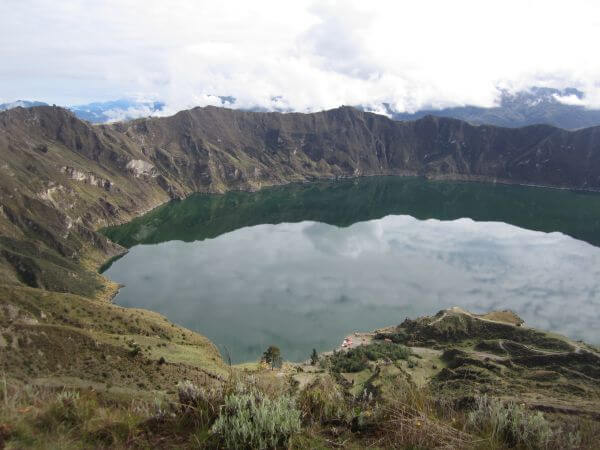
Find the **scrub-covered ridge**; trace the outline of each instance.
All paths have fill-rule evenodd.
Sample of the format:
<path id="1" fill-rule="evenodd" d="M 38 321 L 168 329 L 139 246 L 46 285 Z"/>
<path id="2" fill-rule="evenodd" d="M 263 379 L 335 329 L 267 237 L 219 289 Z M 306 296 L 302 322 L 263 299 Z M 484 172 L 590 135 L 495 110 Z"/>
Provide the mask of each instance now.
<path id="1" fill-rule="evenodd" d="M 150 448 L 368 448 L 532 448 L 536 449 L 595 448 L 600 425 L 600 355 L 596 348 L 528 327 L 515 315 L 507 311 L 476 315 L 455 307 L 430 317 L 407 319 L 397 326 L 348 337 L 340 349 L 321 354 L 313 353 L 305 363 L 280 365 L 276 347 L 268 348 L 261 363 L 228 367 L 221 376 L 200 376 L 176 360 L 175 345 L 165 336 L 170 352 L 147 350 L 145 344 L 115 355 L 103 344 L 96 344 L 106 353 L 104 369 L 116 373 L 109 361 L 116 359 L 127 367 L 135 380 L 154 372 L 151 386 L 116 387 L 105 379 L 67 388 L 31 380 L 27 385 L 12 378 L 4 386 L 5 407 L 0 415 L 0 442 L 11 448 L 26 446 L 45 448 L 49 441 L 61 448 Z M 163 355 L 157 362 L 149 362 L 149 356 Z M 184 381 L 169 384 L 177 375 Z M 29 330 L 29 340 L 37 332 Z M 190 335 L 195 345 L 203 345 Z M 24 348 L 33 342 L 19 344 Z"/>

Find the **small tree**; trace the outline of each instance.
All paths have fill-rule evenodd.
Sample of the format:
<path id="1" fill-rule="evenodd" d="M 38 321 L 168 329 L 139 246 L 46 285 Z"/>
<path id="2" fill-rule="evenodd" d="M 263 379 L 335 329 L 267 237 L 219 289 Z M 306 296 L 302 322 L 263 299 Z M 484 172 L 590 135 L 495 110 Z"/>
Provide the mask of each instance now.
<path id="1" fill-rule="evenodd" d="M 281 353 L 279 348 L 275 346 L 269 346 L 263 354 L 262 360 L 271 366 L 271 369 L 277 368 L 281 368 L 282 362 Z"/>
<path id="2" fill-rule="evenodd" d="M 317 352 L 316 349 L 313 348 L 310 359 L 311 361 L 311 365 L 313 365 L 313 366 L 317 364 L 319 360 L 319 357 Z"/>

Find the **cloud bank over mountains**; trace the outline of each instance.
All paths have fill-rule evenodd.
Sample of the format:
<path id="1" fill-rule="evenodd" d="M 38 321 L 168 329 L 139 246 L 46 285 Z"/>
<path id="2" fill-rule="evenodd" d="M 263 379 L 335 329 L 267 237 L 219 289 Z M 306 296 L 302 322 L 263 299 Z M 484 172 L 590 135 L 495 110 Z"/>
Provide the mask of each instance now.
<path id="1" fill-rule="evenodd" d="M 215 2 L 136 0 L 93 2 L 74 0 L 65 2 L 4 0 L 0 5 L 0 59 L 0 102 L 24 98 L 69 105 L 127 97 L 164 102 L 163 115 L 189 107 L 223 103 L 221 96 L 233 96 L 237 108 L 312 111 L 336 107 L 342 104 L 371 106 L 376 112 L 384 102 L 399 112 L 464 105 L 492 106 L 498 103 L 502 90 L 518 91 L 531 86 L 574 87 L 585 93 L 585 97 L 561 98 L 563 103 L 600 107 L 600 59 L 595 58 L 595 45 L 600 35 L 600 2 L 573 0 L 567 7 L 560 1 L 509 1 L 498 2 L 456 1 L 395 2 L 382 1 Z"/>

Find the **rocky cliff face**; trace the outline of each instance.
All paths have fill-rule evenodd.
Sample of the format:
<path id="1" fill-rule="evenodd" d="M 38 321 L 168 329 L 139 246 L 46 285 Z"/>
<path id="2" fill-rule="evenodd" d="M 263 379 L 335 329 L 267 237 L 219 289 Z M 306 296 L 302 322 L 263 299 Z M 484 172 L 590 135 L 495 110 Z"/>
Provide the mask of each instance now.
<path id="1" fill-rule="evenodd" d="M 490 126 L 473 126 L 458 120 L 429 116 L 413 122 L 394 122 L 382 116 L 362 112 L 346 107 L 314 114 L 251 113 L 209 107 L 185 111 L 169 118 L 141 120 L 114 126 L 130 137 L 164 176 L 195 190 L 222 190 L 232 188 L 253 188 L 265 183 L 276 183 L 305 178 L 387 174 L 411 174 L 463 178 L 478 178 L 566 187 L 600 189 L 600 127 L 571 132 L 541 125 L 515 129 L 509 129 Z"/>
<path id="2" fill-rule="evenodd" d="M 180 112 L 172 117 L 145 119 L 96 127 L 80 120 L 64 109 L 43 106 L 28 109 L 18 108 L 0 113 L 0 278 L 3 282 L 92 295 L 100 282 L 89 269 L 122 250 L 93 231 L 101 226 L 125 221 L 171 198 L 183 197 L 192 192 L 222 192 L 232 189 L 254 190 L 263 186 L 313 179 L 385 174 L 499 181 L 587 189 L 600 189 L 600 127 L 570 132 L 547 126 L 533 126 L 515 129 L 471 125 L 458 120 L 428 116 L 412 122 L 399 122 L 347 107 L 311 114 L 254 113 L 209 107 Z"/>

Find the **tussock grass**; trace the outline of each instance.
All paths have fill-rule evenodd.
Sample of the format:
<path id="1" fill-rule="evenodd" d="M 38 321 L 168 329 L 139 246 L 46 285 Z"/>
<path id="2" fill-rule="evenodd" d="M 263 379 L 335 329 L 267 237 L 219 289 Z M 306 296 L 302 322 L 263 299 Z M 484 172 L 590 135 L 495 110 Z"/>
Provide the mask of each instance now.
<path id="1" fill-rule="evenodd" d="M 297 402 L 302 414 L 303 422 L 308 423 L 314 422 L 323 424 L 332 423 L 336 423 L 346 421 L 349 412 L 344 397 L 342 390 L 329 374 L 317 378 L 300 392 Z"/>
<path id="2" fill-rule="evenodd" d="M 25 385 L 13 381 L 9 382 L 4 379 L 2 383 L 2 408 L 0 412 L 0 447 L 13 448 L 65 449 L 94 448 L 109 448 L 113 446 L 124 446 L 128 441 L 135 440 L 139 424 L 145 419 L 145 413 L 151 406 L 140 407 L 141 402 L 135 399 L 124 402 L 108 401 L 99 397 L 95 391 L 78 391 L 41 387 L 29 384 Z"/>
<path id="3" fill-rule="evenodd" d="M 484 395 L 476 399 L 475 408 L 467 414 L 466 428 L 471 431 L 486 436 L 491 445 L 510 448 L 543 449 L 577 449 L 582 447 L 582 437 L 579 431 L 564 430 L 559 425 L 553 424 L 540 412 L 534 412 L 529 410 L 523 405 L 512 402 L 505 403 Z"/>
<path id="4" fill-rule="evenodd" d="M 401 368 L 380 360 L 365 370 L 372 375 L 355 386 L 333 369 L 319 374 L 301 390 L 292 382 L 290 373 L 259 369 L 244 372 L 230 367 L 228 377 L 204 378 L 203 382 L 184 380 L 168 389 L 172 393 L 145 397 L 140 395 L 143 391 L 117 394 L 87 388 L 75 389 L 40 387 L 4 377 L 0 378 L 0 444 L 8 449 L 35 448 L 79 449 L 84 448 L 336 448 L 464 449 L 594 449 L 600 430 L 600 422 L 574 417 L 567 420 L 530 410 L 524 405 L 501 401 L 490 396 L 476 396 L 465 402 L 428 388 L 415 385 Z"/>
<path id="5" fill-rule="evenodd" d="M 452 404 L 442 398 L 436 398 L 425 388 L 419 388 L 408 382 L 399 382 L 392 389 L 385 401 L 381 417 L 381 429 L 386 447 L 401 448 L 415 448 L 460 449 L 474 448 L 477 438 L 461 429 L 460 422 L 457 418 L 458 414 L 453 408 Z"/>

